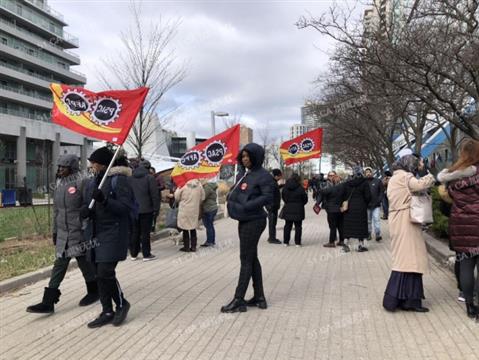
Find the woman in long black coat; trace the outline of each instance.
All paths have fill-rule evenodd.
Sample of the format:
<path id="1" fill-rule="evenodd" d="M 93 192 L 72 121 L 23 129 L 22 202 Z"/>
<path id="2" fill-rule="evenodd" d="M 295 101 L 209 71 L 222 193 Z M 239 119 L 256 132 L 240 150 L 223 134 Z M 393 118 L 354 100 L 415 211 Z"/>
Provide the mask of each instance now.
<path id="1" fill-rule="evenodd" d="M 368 237 L 368 226 L 367 209 L 371 196 L 368 182 L 364 176 L 361 168 L 356 167 L 353 172 L 353 178 L 345 183 L 345 189 L 343 197 L 343 201 L 348 201 L 348 209 L 344 213 L 344 238 L 346 239 L 346 243 L 342 249 L 346 252 L 350 251 L 348 244 L 350 238 L 355 238 L 359 240 L 359 244 L 358 251 L 361 252 L 369 250 L 364 245 L 364 239 Z"/>
<path id="2" fill-rule="evenodd" d="M 302 228 L 302 222 L 305 217 L 305 205 L 308 201 L 308 197 L 303 187 L 302 187 L 300 178 L 298 174 L 293 174 L 286 183 L 282 191 L 282 198 L 285 203 L 282 212 L 282 217 L 286 222 L 284 228 L 284 245 L 289 246 L 290 237 L 293 223 L 295 227 L 295 243 L 297 247 L 301 246 Z"/>

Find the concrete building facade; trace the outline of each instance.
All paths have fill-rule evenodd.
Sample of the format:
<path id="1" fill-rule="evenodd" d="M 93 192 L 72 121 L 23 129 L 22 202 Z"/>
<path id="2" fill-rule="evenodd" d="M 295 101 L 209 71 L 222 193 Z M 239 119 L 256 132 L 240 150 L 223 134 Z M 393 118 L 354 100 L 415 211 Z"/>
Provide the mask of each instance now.
<path id="1" fill-rule="evenodd" d="M 0 0 L 0 185 L 0 189 L 18 187 L 25 185 L 35 191 L 45 190 L 48 183 L 47 176 L 51 180 L 56 169 L 56 160 L 59 154 L 63 153 L 62 147 L 75 148 L 82 161 L 82 167 L 86 166 L 87 153 L 91 148 L 91 142 L 83 137 L 52 123 L 50 113 L 52 106 L 52 99 L 49 87 L 50 83 L 55 82 L 71 85 L 83 86 L 86 82 L 86 76 L 70 68 L 80 64 L 80 57 L 68 50 L 78 48 L 79 44 L 78 39 L 64 31 L 65 23 L 63 16 L 49 7 L 46 0 Z"/>

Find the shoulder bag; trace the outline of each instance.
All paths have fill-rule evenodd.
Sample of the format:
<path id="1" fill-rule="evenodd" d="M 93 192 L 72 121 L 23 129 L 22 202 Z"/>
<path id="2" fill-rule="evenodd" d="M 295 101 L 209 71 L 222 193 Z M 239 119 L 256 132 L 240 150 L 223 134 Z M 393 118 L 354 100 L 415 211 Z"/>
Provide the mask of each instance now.
<path id="1" fill-rule="evenodd" d="M 422 193 L 412 193 L 409 188 L 409 183 L 410 177 L 406 181 L 406 187 L 411 197 L 410 210 L 410 222 L 418 224 L 429 224 L 433 223 L 432 197 L 428 194 L 426 192 Z"/>
<path id="2" fill-rule="evenodd" d="M 349 202 L 355 190 L 355 188 L 353 188 L 353 189 L 347 200 L 343 201 L 340 207 L 340 212 L 343 213 L 347 212 L 349 208 Z"/>

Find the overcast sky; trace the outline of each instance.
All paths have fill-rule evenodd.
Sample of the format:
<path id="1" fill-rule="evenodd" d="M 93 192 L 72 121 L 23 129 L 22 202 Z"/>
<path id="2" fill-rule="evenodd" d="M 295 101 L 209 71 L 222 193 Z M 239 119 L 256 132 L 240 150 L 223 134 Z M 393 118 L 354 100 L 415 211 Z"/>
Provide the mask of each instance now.
<path id="1" fill-rule="evenodd" d="M 167 94 L 162 105 L 162 109 L 178 107 L 168 125 L 181 134 L 189 130 L 195 130 L 198 136 L 210 136 L 210 110 L 223 111 L 241 117 L 242 121 L 256 131 L 267 126 L 272 137 L 287 139 L 290 125 L 300 123 L 300 108 L 314 88 L 312 82 L 319 73 L 326 70 L 329 46 L 327 39 L 312 30 L 298 30 L 294 25 L 300 16 L 310 13 L 318 16 L 331 4 L 330 0 L 313 1 L 143 1 L 143 14 L 150 20 L 181 18 L 181 24 L 174 45 L 179 61 L 188 63 L 188 75 L 184 81 Z M 119 35 L 131 22 L 129 1 L 49 0 L 50 6 L 63 14 L 69 26 L 65 30 L 79 38 L 81 47 L 76 51 L 81 57 L 82 65 L 75 68 L 87 75 L 87 87 L 93 90 L 102 90 L 97 78 L 98 71 L 101 67 L 100 59 L 114 53 L 120 45 Z M 224 129 L 223 121 L 217 117 L 217 131 Z"/>

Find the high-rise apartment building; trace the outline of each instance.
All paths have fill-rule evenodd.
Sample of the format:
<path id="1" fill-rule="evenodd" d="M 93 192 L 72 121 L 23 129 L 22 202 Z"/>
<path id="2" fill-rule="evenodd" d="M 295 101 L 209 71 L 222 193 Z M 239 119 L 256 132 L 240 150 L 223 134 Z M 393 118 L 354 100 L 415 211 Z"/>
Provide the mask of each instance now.
<path id="1" fill-rule="evenodd" d="M 417 4 L 418 0 L 374 0 L 372 6 L 364 11 L 363 22 L 364 32 L 366 33 L 378 32 L 382 34 L 389 33 L 391 38 L 401 29 L 408 20 L 412 10 Z"/>
<path id="2" fill-rule="evenodd" d="M 83 86 L 86 82 L 85 76 L 70 67 L 80 64 L 80 57 L 68 50 L 78 48 L 79 44 L 78 39 L 64 31 L 66 24 L 63 16 L 49 7 L 46 0 L 0 0 L 0 178 L 0 189 L 9 188 L 26 185 L 34 191 L 44 190 L 47 185 L 47 174 L 53 174 L 56 160 L 61 151 L 61 146 L 75 147 L 82 159 L 83 167 L 86 163 L 86 154 L 91 143 L 81 136 L 55 125 L 51 121 L 52 98 L 49 89 L 50 83 L 55 82 L 66 84 Z"/>
<path id="3" fill-rule="evenodd" d="M 308 132 L 309 129 L 308 126 L 301 124 L 296 124 L 290 127 L 290 139 L 292 139 L 298 136 L 302 135 L 307 132 Z"/>

